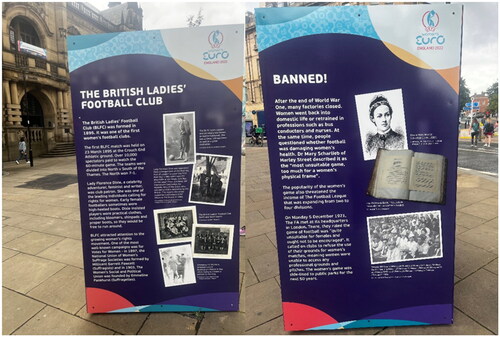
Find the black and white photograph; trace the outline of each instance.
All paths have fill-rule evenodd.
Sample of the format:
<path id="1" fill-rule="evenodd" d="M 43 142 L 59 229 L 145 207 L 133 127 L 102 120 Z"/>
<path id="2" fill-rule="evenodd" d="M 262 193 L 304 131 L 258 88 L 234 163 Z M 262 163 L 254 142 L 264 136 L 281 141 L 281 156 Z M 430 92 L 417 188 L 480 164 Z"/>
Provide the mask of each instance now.
<path id="1" fill-rule="evenodd" d="M 194 225 L 197 221 L 196 206 L 190 206 L 188 207 L 161 209 L 153 210 L 154 215 L 156 235 L 158 244 L 167 244 L 179 242 L 188 242 L 192 241 L 194 231 L 193 230 Z"/>
<path id="2" fill-rule="evenodd" d="M 192 253 L 192 249 L 190 244 L 185 244 L 183 245 L 161 248 L 159 250 L 161 261 L 165 287 L 168 287 L 184 285 L 196 283 L 196 279 Z"/>
<path id="3" fill-rule="evenodd" d="M 196 151 L 196 141 L 195 136 L 196 132 L 195 123 L 195 112 L 183 112 L 181 113 L 171 113 L 163 115 L 163 120 L 165 159 L 165 165 L 172 165 L 193 164 L 194 162 Z"/>
<path id="4" fill-rule="evenodd" d="M 197 154 L 191 182 L 189 201 L 193 203 L 207 204 L 225 206 L 227 192 L 231 167 L 232 157 L 220 155 L 202 154 Z"/>
<path id="5" fill-rule="evenodd" d="M 363 149 L 364 160 L 372 160 L 376 158 L 378 149 L 397 150 L 408 149 L 404 107 L 402 89 L 392 90 L 355 95 L 355 97 L 359 128 Z"/>
<path id="6" fill-rule="evenodd" d="M 195 232 L 193 246 L 194 244 L 194 252 L 193 257 L 196 258 L 225 259 L 231 259 L 232 255 L 232 251 L 234 230 L 234 225 L 219 225 L 197 224 L 195 227 Z"/>
<path id="7" fill-rule="evenodd" d="M 428 259 L 439 258 L 443 258 L 443 253 L 441 229 L 441 211 L 430 211 L 423 212 L 367 217 L 371 263 L 376 264 Z"/>

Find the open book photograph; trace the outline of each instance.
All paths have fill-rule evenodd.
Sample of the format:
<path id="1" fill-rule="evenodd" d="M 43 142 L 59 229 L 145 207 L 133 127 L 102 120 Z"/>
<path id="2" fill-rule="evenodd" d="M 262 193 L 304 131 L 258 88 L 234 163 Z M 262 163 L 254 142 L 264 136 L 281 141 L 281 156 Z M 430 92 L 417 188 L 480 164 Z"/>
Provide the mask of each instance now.
<path id="1" fill-rule="evenodd" d="M 389 150 L 379 149 L 377 155 L 371 179 L 368 187 L 367 194 L 376 198 L 389 199 L 398 199 L 443 204 L 445 203 L 446 170 L 447 162 L 445 157 L 441 155 L 418 152 L 410 150 Z"/>

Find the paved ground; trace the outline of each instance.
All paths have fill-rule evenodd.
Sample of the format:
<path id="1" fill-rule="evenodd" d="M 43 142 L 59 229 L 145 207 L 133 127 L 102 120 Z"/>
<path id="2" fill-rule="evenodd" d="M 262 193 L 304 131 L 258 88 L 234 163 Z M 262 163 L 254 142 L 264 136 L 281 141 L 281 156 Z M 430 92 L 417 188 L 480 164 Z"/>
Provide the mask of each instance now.
<path id="1" fill-rule="evenodd" d="M 307 334 L 364 334 L 433 335 L 437 334 L 456 335 L 479 335 L 498 334 L 498 192 L 498 181 L 496 177 L 474 174 L 474 171 L 459 170 L 458 177 L 455 283 L 455 324 L 440 326 L 356 329 L 339 331 L 307 332 Z M 247 148 L 246 157 L 247 164 L 246 181 L 246 219 L 247 227 L 246 250 L 246 292 L 249 296 L 246 301 L 247 334 L 258 335 L 263 334 L 284 335 L 282 313 L 276 239 L 267 149 L 268 148 Z"/>
<path id="2" fill-rule="evenodd" d="M 483 142 L 479 141 L 477 146 L 471 146 L 471 142 L 469 134 L 467 130 L 462 130 L 461 133 L 462 136 L 459 142 L 458 153 L 458 167 L 468 169 L 475 170 L 485 174 L 498 176 L 498 136 L 493 137 L 491 147 L 485 147 Z"/>
<path id="3" fill-rule="evenodd" d="M 249 168 L 245 174 L 246 186 L 242 187 L 244 216 L 247 224 L 247 237 L 241 240 L 242 253 L 240 272 L 241 280 L 246 283 L 240 294 L 242 313 L 179 314 L 174 313 L 108 314 L 86 314 L 85 308 L 78 198 L 75 161 L 74 157 L 58 159 L 37 159 L 34 167 L 3 163 L 3 192 L 2 254 L 3 264 L 3 334 L 65 334 L 241 334 L 245 328 L 247 334 L 284 334 L 283 329 L 277 253 L 267 152 L 265 148 L 248 148 L 243 163 L 247 162 Z M 497 181 L 495 177 L 475 174 L 471 171 L 459 170 L 458 181 L 455 308 L 455 324 L 450 326 L 363 329 L 322 332 L 318 334 L 498 334 L 498 247 L 497 238 L 498 216 Z"/>
<path id="4" fill-rule="evenodd" d="M 3 198 L 2 247 L 3 271 L 2 334 L 36 335 L 41 334 L 47 335 L 130 334 L 178 335 L 185 334 L 242 334 L 244 327 L 244 287 L 240 293 L 241 313 L 198 313 L 188 314 L 168 313 L 86 314 L 85 306 L 83 264 L 75 157 L 53 159 L 36 159 L 33 169 L 25 164 L 3 163 Z M 244 276 L 244 240 L 242 240 L 240 278 L 242 283 Z"/>

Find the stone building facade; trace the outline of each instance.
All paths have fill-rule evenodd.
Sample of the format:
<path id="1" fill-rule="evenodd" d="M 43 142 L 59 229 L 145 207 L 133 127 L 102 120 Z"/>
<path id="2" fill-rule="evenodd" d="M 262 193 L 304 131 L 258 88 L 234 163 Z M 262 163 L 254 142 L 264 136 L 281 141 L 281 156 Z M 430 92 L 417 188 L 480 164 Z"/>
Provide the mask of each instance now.
<path id="1" fill-rule="evenodd" d="M 137 3 L 109 3 L 109 8 L 101 12 L 87 3 L 70 2 L 3 2 L 2 7 L 2 47 L 2 113 L 2 137 L 3 161 L 14 160 L 18 155 L 18 143 L 21 137 L 30 140 L 34 157 L 48 152 L 60 142 L 73 142 L 73 127 L 66 39 L 67 35 L 79 35 L 138 30 L 142 30 L 142 10 Z M 46 57 L 34 56 L 18 50 L 18 40 L 46 51 Z M 28 120 L 30 129 L 28 135 Z"/>

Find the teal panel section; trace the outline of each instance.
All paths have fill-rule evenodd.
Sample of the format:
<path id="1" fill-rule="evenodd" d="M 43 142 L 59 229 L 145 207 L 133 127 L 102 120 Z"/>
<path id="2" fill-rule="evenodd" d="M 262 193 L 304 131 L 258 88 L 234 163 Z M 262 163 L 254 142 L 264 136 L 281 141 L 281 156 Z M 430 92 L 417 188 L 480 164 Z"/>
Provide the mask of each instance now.
<path id="1" fill-rule="evenodd" d="M 321 7 L 310 6 L 312 7 L 291 7 L 284 10 L 281 8 L 273 8 L 263 9 L 257 8 L 255 9 L 256 17 L 256 22 L 258 25 L 275 24 L 285 23 L 286 22 L 295 20 L 307 15 Z M 259 15 L 261 11 L 265 12 Z M 266 16 L 266 13 L 269 13 L 269 16 Z"/>
<path id="2" fill-rule="evenodd" d="M 350 321 L 333 324 L 315 327 L 307 330 L 335 330 L 345 328 L 361 328 L 376 327 L 399 326 L 411 326 L 430 325 L 426 323 L 414 321 L 400 320 L 380 319 L 373 319 L 369 320 L 364 320 Z"/>
<path id="3" fill-rule="evenodd" d="M 413 325 L 411 326 L 422 325 L 428 325 L 430 324 L 421 322 L 413 321 L 401 320 L 379 319 L 374 319 L 370 320 L 359 320 L 344 326 L 347 328 L 356 328 L 375 327 L 398 326 L 406 326 Z"/>
<path id="4" fill-rule="evenodd" d="M 69 66 L 70 72 L 75 70 L 85 65 L 105 58 L 122 55 L 141 54 L 157 55 L 171 57 L 165 45 L 159 30 L 147 31 L 128 32 L 120 33 L 107 40 L 103 38 L 99 44 L 95 45 L 96 40 L 94 35 L 84 36 L 75 36 L 68 40 L 68 44 Z M 82 48 L 87 45 L 91 47 Z"/>
<path id="5" fill-rule="evenodd" d="M 145 307 L 140 310 L 142 312 L 159 312 L 163 311 L 167 312 L 188 312 L 205 311 L 209 311 L 213 312 L 218 310 L 207 308 L 195 306 L 181 305 L 172 305 L 166 304 L 164 305 L 152 305 Z"/>
<path id="6" fill-rule="evenodd" d="M 96 46 L 105 42 L 115 37 L 121 33 L 109 33 L 107 34 L 85 35 L 85 38 L 81 38 L 81 36 L 68 36 L 67 41 L 68 52 L 69 51 L 80 49 L 84 49 Z"/>
<path id="7" fill-rule="evenodd" d="M 293 18 L 296 13 L 295 8 L 277 8 L 256 10 L 256 14 L 258 47 L 260 51 L 282 42 L 295 38 L 311 35 L 333 33 L 358 35 L 376 39 L 380 39 L 373 26 L 366 6 L 350 6 L 336 7 L 325 6 L 321 7 L 312 7 L 315 9 L 309 13 L 286 22 L 276 23 L 272 23 L 282 21 L 282 18 L 286 16 L 286 11 L 291 11 L 289 17 Z"/>
<path id="8" fill-rule="evenodd" d="M 141 312 L 193 312 L 200 311 L 209 312 L 207 311 L 214 312 L 219 310 L 195 306 L 181 305 L 174 305 L 166 304 L 164 305 L 154 305 L 138 306 L 121 309 L 115 310 L 108 313 L 118 313 Z"/>

